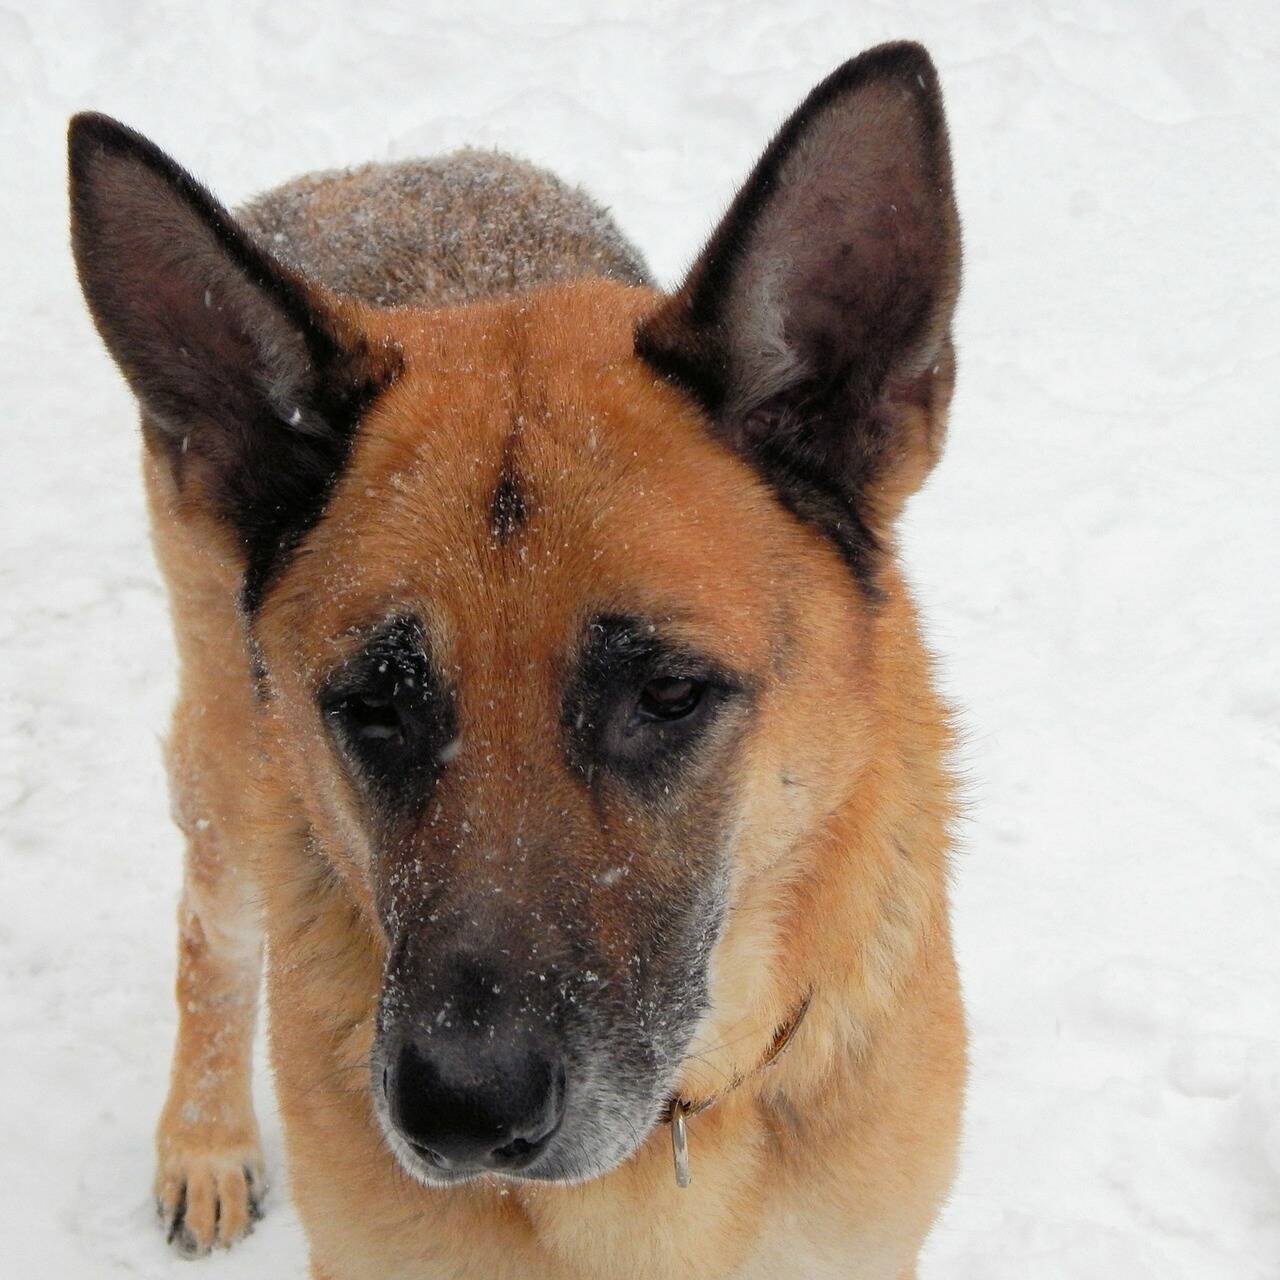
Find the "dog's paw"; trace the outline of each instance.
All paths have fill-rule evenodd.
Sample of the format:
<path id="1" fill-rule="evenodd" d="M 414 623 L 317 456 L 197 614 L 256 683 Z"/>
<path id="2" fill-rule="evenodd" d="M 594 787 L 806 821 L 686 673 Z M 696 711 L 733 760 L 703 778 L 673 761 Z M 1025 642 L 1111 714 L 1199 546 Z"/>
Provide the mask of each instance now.
<path id="1" fill-rule="evenodd" d="M 216 1247 L 228 1247 L 247 1235 L 261 1216 L 266 1187 L 261 1154 L 257 1147 L 220 1150 L 171 1150 L 161 1159 L 156 1181 L 156 1204 L 161 1229 L 176 1252 L 186 1258 L 202 1257 Z"/>

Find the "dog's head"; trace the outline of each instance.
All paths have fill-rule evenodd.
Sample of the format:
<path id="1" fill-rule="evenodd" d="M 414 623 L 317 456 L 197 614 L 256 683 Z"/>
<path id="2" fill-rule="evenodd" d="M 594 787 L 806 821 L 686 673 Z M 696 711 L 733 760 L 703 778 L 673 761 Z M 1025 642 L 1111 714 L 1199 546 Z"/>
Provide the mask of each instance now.
<path id="1" fill-rule="evenodd" d="M 193 181 L 138 135 L 98 116 L 72 125 L 73 240 L 85 292 L 104 339 L 142 403 L 148 444 L 171 467 L 177 501 L 243 571 L 243 610 L 264 701 L 315 841 L 386 948 L 370 1083 L 395 1154 L 422 1181 L 448 1183 L 483 1172 L 570 1181 L 603 1173 L 635 1150 L 689 1072 L 695 1031 L 718 1038 L 803 994 L 781 986 L 758 928 L 762 886 L 794 876 L 807 838 L 847 793 L 867 751 L 866 634 L 882 598 L 893 519 L 937 456 L 953 378 L 949 327 L 958 279 L 958 233 L 936 72 L 919 47 L 897 44 L 858 57 L 818 87 L 774 139 L 680 289 L 669 297 L 596 279 L 450 311 L 383 311 L 333 296 L 274 261 Z M 762 1042 L 747 1035 L 729 1066 L 758 1060 Z"/>

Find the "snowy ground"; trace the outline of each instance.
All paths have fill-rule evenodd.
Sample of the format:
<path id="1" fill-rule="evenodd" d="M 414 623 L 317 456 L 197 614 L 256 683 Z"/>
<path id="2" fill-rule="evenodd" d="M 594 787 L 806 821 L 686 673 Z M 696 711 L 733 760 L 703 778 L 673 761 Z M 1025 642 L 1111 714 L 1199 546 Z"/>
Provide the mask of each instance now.
<path id="1" fill-rule="evenodd" d="M 929 1248 L 923 1276 L 984 1280 L 1249 1280 L 1280 1275 L 1280 605 L 1275 562 L 1280 543 L 1280 23 L 1274 3 L 938 1 L 931 3 L 492 3 L 179 5 L 158 0 L 0 4 L 4 264 L 0 356 L 5 385 L 0 641 L 0 1277 L 190 1277 L 155 1235 L 149 1201 L 150 1133 L 167 1072 L 178 841 L 167 823 L 158 753 L 173 676 L 165 609 L 145 536 L 131 407 L 82 310 L 65 244 L 62 129 L 73 108 L 106 109 L 152 135 L 232 201 L 304 169 L 435 151 L 466 141 L 515 148 L 591 186 L 672 281 L 784 112 L 837 61 L 887 37 L 915 35 L 933 48 L 948 95 L 969 258 L 960 326 L 962 370 L 948 457 L 911 513 L 907 551 L 951 694 L 963 708 L 972 816 L 955 876 L 958 938 L 973 1026 L 973 1080 L 962 1178 Z M 267 1220 L 247 1245 L 199 1266 L 222 1278 L 301 1275 L 305 1250 L 281 1184 L 279 1138 L 264 1077 L 259 1090 L 277 1182 Z"/>

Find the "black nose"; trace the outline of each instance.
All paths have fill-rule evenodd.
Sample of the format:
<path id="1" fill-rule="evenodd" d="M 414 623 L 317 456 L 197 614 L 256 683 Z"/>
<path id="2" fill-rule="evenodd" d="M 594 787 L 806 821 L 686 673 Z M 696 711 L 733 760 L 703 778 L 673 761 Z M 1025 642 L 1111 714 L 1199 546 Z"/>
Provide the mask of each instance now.
<path id="1" fill-rule="evenodd" d="M 449 1038 L 424 1036 L 404 1040 L 384 1078 L 393 1125 L 421 1157 L 439 1169 L 459 1172 L 514 1171 L 528 1166 L 543 1151 L 558 1128 L 564 1110 L 565 1072 L 562 1063 L 551 1053 L 533 1044 L 463 1045 Z"/>

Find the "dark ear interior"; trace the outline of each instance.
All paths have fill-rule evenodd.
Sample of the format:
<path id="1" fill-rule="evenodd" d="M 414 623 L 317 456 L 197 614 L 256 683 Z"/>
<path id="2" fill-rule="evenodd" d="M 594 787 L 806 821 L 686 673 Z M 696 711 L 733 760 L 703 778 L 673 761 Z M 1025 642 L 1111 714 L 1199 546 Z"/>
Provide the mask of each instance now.
<path id="1" fill-rule="evenodd" d="M 180 485 L 232 526 L 246 548 L 246 596 L 259 593 L 271 568 L 318 516 L 347 455 L 358 416 L 391 372 L 385 360 L 374 360 L 319 293 L 257 246 L 205 189 L 145 138 L 104 115 L 83 114 L 72 119 L 69 138 L 72 243 L 81 285 L 100 334 L 142 405 L 148 444 L 167 453 Z"/>
<path id="2" fill-rule="evenodd" d="M 637 332 L 637 353 L 696 397 L 722 436 L 754 462 L 787 506 L 831 535 L 859 574 L 871 579 L 876 547 L 906 497 L 924 478 L 940 447 L 953 378 L 950 325 L 958 288 L 961 244 L 938 76 L 926 51 L 913 43 L 882 45 L 846 63 L 815 89 L 775 136 L 680 288 Z"/>

